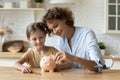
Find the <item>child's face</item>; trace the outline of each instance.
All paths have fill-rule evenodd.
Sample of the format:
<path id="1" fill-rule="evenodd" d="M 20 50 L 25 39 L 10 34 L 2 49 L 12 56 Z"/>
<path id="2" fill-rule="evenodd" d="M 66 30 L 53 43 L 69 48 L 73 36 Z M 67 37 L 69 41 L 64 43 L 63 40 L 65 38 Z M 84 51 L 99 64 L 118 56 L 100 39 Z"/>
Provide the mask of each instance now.
<path id="1" fill-rule="evenodd" d="M 32 45 L 38 50 L 42 48 L 43 48 L 45 41 L 46 34 L 42 31 L 41 30 L 37 30 L 31 34 L 29 40 Z"/>

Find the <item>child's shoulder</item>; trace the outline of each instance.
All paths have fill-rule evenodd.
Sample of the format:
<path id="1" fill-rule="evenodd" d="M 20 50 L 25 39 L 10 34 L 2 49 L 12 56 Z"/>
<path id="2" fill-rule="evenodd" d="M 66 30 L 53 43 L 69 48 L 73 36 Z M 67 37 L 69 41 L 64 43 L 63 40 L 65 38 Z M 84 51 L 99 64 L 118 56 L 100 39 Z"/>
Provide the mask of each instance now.
<path id="1" fill-rule="evenodd" d="M 35 51 L 35 48 L 28 48 L 29 49 L 27 51 L 31 52 Z"/>
<path id="2" fill-rule="evenodd" d="M 35 49 L 33 48 L 28 48 L 28 50 L 24 53 L 27 54 L 31 54 L 35 53 Z"/>

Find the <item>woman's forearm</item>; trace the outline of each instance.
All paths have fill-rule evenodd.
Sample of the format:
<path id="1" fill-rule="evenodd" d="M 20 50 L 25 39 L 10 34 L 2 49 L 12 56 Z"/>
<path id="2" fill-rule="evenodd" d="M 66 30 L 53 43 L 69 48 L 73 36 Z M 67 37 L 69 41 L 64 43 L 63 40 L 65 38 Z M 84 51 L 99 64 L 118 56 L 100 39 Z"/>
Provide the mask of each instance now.
<path id="1" fill-rule="evenodd" d="M 86 67 L 85 68 L 90 70 L 93 71 L 97 72 L 98 70 L 98 68 L 94 66 L 98 65 L 94 62 L 95 61 L 85 59 L 75 56 L 71 55 L 67 53 L 66 56 L 68 57 L 66 58 L 73 62 L 75 62 L 81 65 L 82 66 Z"/>
<path id="2" fill-rule="evenodd" d="M 62 63 L 57 65 L 56 70 L 59 70 L 68 69 L 72 68 L 72 63 L 70 62 L 64 62 L 66 63 Z"/>
<path id="3" fill-rule="evenodd" d="M 72 61 L 77 63 L 85 67 L 85 68 L 90 70 L 93 71 L 97 72 L 98 70 L 98 68 L 94 66 L 98 65 L 93 61 L 91 60 L 85 60 L 87 59 L 80 58 L 76 56 L 71 56 L 74 58 L 71 59 Z"/>

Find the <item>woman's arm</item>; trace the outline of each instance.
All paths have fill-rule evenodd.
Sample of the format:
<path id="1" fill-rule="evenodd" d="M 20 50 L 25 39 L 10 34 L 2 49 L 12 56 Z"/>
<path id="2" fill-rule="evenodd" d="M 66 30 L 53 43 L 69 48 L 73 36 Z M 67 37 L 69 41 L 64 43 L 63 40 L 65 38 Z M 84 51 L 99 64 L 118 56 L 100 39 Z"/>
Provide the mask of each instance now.
<path id="1" fill-rule="evenodd" d="M 91 70 L 92 71 L 98 72 L 98 68 L 94 66 L 97 66 L 96 62 L 91 60 L 87 60 L 76 56 L 71 56 L 74 58 L 70 60 L 73 61 L 83 66 L 87 69 Z"/>
<path id="2" fill-rule="evenodd" d="M 56 62 L 58 63 L 66 59 L 71 60 L 69 61 L 75 62 L 81 65 L 82 66 L 83 66 L 87 69 L 91 70 L 92 71 L 98 72 L 98 68 L 94 66 L 96 66 L 97 65 L 95 61 L 89 60 L 84 59 L 76 56 L 71 55 L 63 51 L 62 52 L 58 52 L 55 57 Z"/>
<path id="3" fill-rule="evenodd" d="M 72 63 L 69 61 L 65 62 L 63 62 L 59 64 L 58 63 L 55 70 L 59 71 L 58 70 L 68 69 L 72 68 Z"/>

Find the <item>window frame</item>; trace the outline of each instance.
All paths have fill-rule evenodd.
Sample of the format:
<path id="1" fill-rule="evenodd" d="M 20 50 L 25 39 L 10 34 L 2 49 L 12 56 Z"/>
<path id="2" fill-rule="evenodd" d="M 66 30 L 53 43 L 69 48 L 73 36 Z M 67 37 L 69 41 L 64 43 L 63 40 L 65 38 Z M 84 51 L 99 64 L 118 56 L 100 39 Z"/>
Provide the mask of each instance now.
<path id="1" fill-rule="evenodd" d="M 120 20 L 120 14 L 118 14 L 118 4 L 120 6 L 120 2 L 118 3 L 118 0 L 114 0 L 117 2 L 115 3 L 109 3 L 109 0 L 106 0 L 106 33 L 120 33 L 120 30 L 119 31 L 118 28 L 118 16 Z M 110 29 L 109 25 L 109 22 L 110 18 L 109 20 L 110 17 L 115 17 L 116 22 L 115 23 L 115 30 L 110 30 L 109 27 Z M 109 5 L 115 5 L 117 7 L 115 8 L 116 10 L 115 9 L 116 13 L 115 15 L 110 15 L 109 12 Z M 120 28 L 120 27 L 119 25 L 119 30 Z"/>

